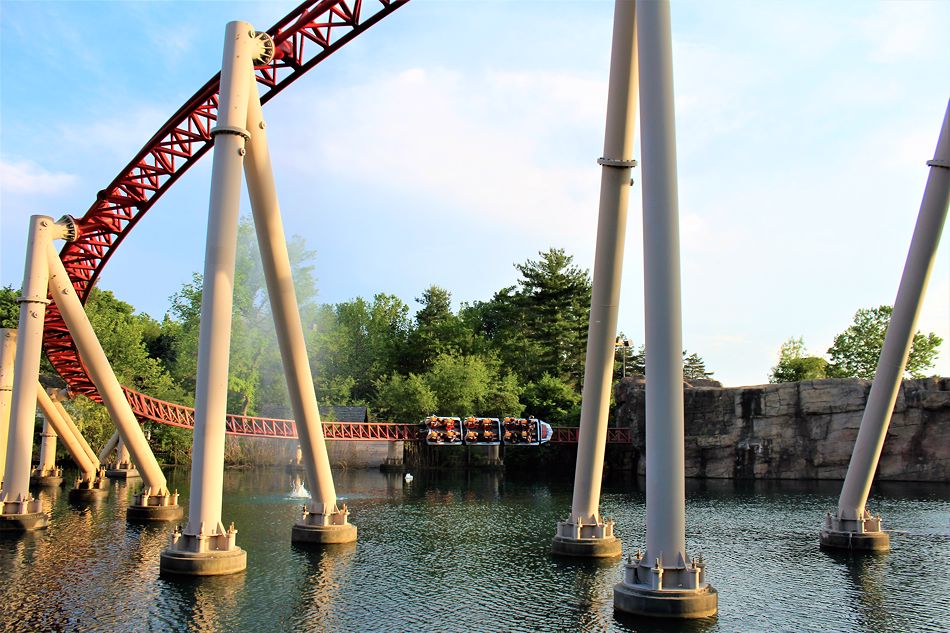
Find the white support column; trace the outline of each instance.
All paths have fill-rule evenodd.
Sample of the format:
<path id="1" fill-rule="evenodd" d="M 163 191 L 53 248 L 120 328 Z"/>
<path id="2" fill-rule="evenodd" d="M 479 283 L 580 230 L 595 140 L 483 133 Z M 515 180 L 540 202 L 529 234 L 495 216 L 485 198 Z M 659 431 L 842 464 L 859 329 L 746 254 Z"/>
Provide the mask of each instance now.
<path id="1" fill-rule="evenodd" d="M 251 91 L 248 106 L 247 125 L 250 135 L 244 167 L 269 298 L 279 346 L 311 497 L 310 507 L 292 529 L 292 542 L 338 543 L 355 541 L 357 537 L 357 528 L 349 523 L 346 505 L 337 508 L 334 485 L 320 418 L 296 296 L 274 180 L 261 105 L 256 91 Z"/>
<path id="2" fill-rule="evenodd" d="M 85 442 L 75 427 L 71 427 L 45 389 L 39 386 L 37 404 L 53 430 L 60 438 L 82 473 L 75 481 L 75 485 L 69 492 L 70 503 L 86 504 L 103 499 L 108 495 L 108 482 L 104 477 L 97 458 L 88 454 L 84 447 Z M 62 481 L 61 469 L 56 475 L 56 486 Z"/>
<path id="3" fill-rule="evenodd" d="M 83 448 L 78 435 L 74 433 L 53 402 L 46 390 L 39 386 L 37 393 L 37 403 L 45 419 L 44 430 L 45 434 L 47 424 L 54 435 L 58 435 L 82 474 L 81 480 L 90 480 L 95 479 L 100 469 L 98 459 L 94 456 L 90 458 Z M 41 468 L 48 468 L 44 464 L 44 460 L 41 452 L 40 464 Z"/>
<path id="4" fill-rule="evenodd" d="M 22 292 L 19 298 L 20 308 L 17 345 L 13 372 L 17 379 L 13 386 L 10 423 L 4 477 L 4 488 L 0 496 L 0 530 L 17 531 L 45 528 L 48 524 L 48 516 L 41 511 L 40 502 L 33 498 L 29 491 L 32 445 L 36 410 L 38 378 L 45 312 L 49 302 L 47 295 L 49 272 L 46 250 L 52 240 L 65 236 L 65 229 L 48 216 L 35 215 L 31 217 Z"/>
<path id="5" fill-rule="evenodd" d="M 120 437 L 117 442 L 116 447 L 116 460 L 106 472 L 106 476 L 111 479 L 126 480 L 140 477 L 139 471 L 137 470 L 127 447 Z"/>
<path id="6" fill-rule="evenodd" d="M 266 36 L 260 39 L 249 24 L 235 21 L 227 24 L 221 73 L 217 125 L 212 132 L 214 140 L 211 189 L 202 297 L 195 407 L 195 425 L 192 455 L 191 493 L 188 522 L 183 532 L 174 532 L 170 547 L 162 552 L 160 566 L 163 573 L 190 575 L 217 575 L 239 572 L 246 568 L 246 552 L 237 546 L 234 525 L 226 529 L 222 522 L 222 499 L 229 353 L 242 163 L 245 153 L 247 110 L 251 91 L 256 90 L 253 66 L 257 58 L 265 57 Z"/>
<path id="7" fill-rule="evenodd" d="M 646 361 L 646 553 L 627 560 L 623 581 L 614 587 L 614 609 L 635 614 L 679 618 L 702 618 L 717 613 L 717 592 L 705 581 L 703 562 L 689 560 L 685 546 L 685 478 L 684 409 L 681 322 L 680 259 L 670 10 L 668 1 L 640 0 L 637 4 L 642 145 Z"/>
<path id="8" fill-rule="evenodd" d="M 950 104 L 948 104 L 933 158 L 929 163 L 930 171 L 883 347 L 842 490 L 836 515 L 827 515 L 819 538 L 823 548 L 862 550 L 889 550 L 889 537 L 881 528 L 881 517 L 870 515 L 866 506 L 912 344 L 928 281 L 932 270 L 950 203 Z"/>
<path id="9" fill-rule="evenodd" d="M 100 451 L 97 456 L 100 463 L 105 464 L 110 463 L 109 460 L 111 453 L 116 450 L 119 439 L 118 431 L 116 430 Z"/>
<path id="10" fill-rule="evenodd" d="M 159 497 L 169 497 L 166 479 L 159 466 L 137 419 L 128 402 L 88 319 L 73 286 L 55 249 L 51 243 L 47 246 L 51 293 L 71 334 L 89 374 L 121 436 L 141 471 L 145 486 L 145 492 L 149 495 Z"/>
<path id="11" fill-rule="evenodd" d="M 31 475 L 31 483 L 35 483 L 38 478 L 53 476 L 58 478 L 57 485 L 62 482 L 61 471 L 57 469 L 55 461 L 57 446 L 57 433 L 53 428 L 48 417 L 45 412 L 41 414 L 43 417 L 43 425 L 41 433 L 41 441 L 40 450 L 37 467 L 33 471 Z M 41 388 L 37 394 L 45 393 Z"/>
<path id="12" fill-rule="evenodd" d="M 101 464 L 99 458 L 92 449 L 61 402 L 68 397 L 65 389 L 48 389 L 47 393 L 55 409 L 64 423 L 69 429 L 71 433 L 76 439 L 88 459 L 94 466 L 95 470 L 99 470 Z"/>
<path id="13" fill-rule="evenodd" d="M 612 557 L 621 555 L 621 542 L 613 535 L 613 521 L 601 517 L 599 508 L 610 399 L 627 215 L 632 169 L 637 96 L 636 43 L 636 3 L 618 0 L 615 5 L 604 148 L 604 156 L 597 162 L 602 166 L 600 198 L 594 271 L 579 434 L 571 514 L 566 521 L 558 522 L 551 550 L 553 554 L 589 557 Z"/>
<path id="14" fill-rule="evenodd" d="M 17 330 L 13 328 L 1 328 L 0 333 L 0 492 L 3 488 L 3 480 L 10 423 L 10 415 L 14 374 L 14 364 L 16 348 Z"/>

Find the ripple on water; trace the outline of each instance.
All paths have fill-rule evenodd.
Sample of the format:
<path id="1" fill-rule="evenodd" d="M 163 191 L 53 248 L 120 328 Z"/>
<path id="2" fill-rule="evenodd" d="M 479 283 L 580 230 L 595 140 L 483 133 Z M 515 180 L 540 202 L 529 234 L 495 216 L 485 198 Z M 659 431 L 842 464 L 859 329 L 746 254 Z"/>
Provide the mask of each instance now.
<path id="1" fill-rule="evenodd" d="M 280 472 L 228 473 L 224 522 L 236 522 L 239 544 L 248 551 L 249 570 L 230 577 L 171 581 L 158 578 L 158 559 L 173 526 L 131 526 L 123 518 L 131 488 L 117 485 L 104 503 L 82 510 L 67 505 L 64 490 L 43 496 L 53 513 L 49 530 L 0 542 L 0 630 L 31 631 L 512 631 L 931 631 L 948 629 L 950 610 L 947 599 L 950 486 L 887 488 L 875 492 L 873 509 L 884 514 L 887 527 L 900 527 L 892 536 L 892 552 L 882 556 L 852 557 L 826 554 L 816 548 L 820 518 L 836 503 L 836 485 L 689 483 L 687 543 L 689 554 L 704 553 L 711 582 L 720 592 L 720 616 L 692 623 L 659 623 L 614 616 L 611 587 L 621 579 L 621 561 L 563 561 L 547 554 L 555 523 L 569 511 L 571 482 L 546 483 L 505 480 L 496 475 L 433 476 L 417 473 L 410 487 L 397 475 L 350 471 L 336 481 L 341 498 L 346 497 L 359 532 L 359 543 L 325 550 L 300 549 L 290 545 L 290 528 L 301 506 L 287 496 L 292 480 Z M 636 482 L 607 482 L 602 501 L 603 514 L 613 517 L 627 553 L 644 545 L 644 498 Z M 169 480 L 187 495 L 187 472 L 173 472 Z"/>

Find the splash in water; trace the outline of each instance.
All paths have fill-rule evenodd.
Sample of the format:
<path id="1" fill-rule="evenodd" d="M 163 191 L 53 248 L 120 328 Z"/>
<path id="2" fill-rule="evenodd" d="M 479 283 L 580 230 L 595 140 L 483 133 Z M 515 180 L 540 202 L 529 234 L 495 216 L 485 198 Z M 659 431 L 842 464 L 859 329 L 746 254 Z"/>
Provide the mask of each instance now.
<path id="1" fill-rule="evenodd" d="M 293 482 L 291 491 L 290 496 L 292 498 L 310 498 L 311 496 L 302 480 L 298 479 Z"/>

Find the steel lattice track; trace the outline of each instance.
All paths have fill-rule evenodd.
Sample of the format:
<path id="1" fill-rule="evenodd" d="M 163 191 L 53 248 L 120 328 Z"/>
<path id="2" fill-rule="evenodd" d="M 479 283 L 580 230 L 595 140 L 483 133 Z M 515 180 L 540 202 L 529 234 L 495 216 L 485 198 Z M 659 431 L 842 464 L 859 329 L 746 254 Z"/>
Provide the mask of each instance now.
<path id="1" fill-rule="evenodd" d="M 216 75 L 176 112 L 112 182 L 98 194 L 92 206 L 77 222 L 79 238 L 63 247 L 60 256 L 80 299 L 84 302 L 114 251 L 159 198 L 195 163 L 212 147 L 211 130 L 216 119 L 220 75 Z M 300 5 L 267 31 L 274 41 L 276 50 L 273 61 L 255 69 L 264 104 L 308 71 L 363 32 L 405 4 L 409 0 L 376 0 L 370 4 L 375 10 L 368 11 L 362 0 L 310 0 Z M 83 394 L 97 401 L 101 399 L 84 366 L 74 342 L 55 304 L 49 304 L 45 317 L 44 346 L 48 358 L 73 393 Z M 162 409 L 168 413 L 169 424 L 188 417 L 187 406 L 173 411 L 175 405 L 151 399 L 126 388 L 126 394 L 138 414 L 149 419 L 155 419 L 147 412 Z M 232 427 L 229 419 L 229 432 L 239 432 L 239 425 Z M 146 400 L 153 401 L 154 408 L 145 407 Z"/>

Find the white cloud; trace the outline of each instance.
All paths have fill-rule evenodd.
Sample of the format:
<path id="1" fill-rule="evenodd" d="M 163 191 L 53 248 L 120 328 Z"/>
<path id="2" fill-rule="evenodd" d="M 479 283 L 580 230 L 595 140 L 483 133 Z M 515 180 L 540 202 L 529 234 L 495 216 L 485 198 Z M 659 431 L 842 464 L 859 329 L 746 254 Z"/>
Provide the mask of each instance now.
<path id="1" fill-rule="evenodd" d="M 54 195 L 67 190 L 77 183 L 78 179 L 74 174 L 47 170 L 33 162 L 28 160 L 12 161 L 0 159 L 0 188 L 6 193 L 37 195 Z"/>
<path id="2" fill-rule="evenodd" d="M 312 169 L 315 157 L 321 169 L 377 187 L 393 188 L 444 202 L 446 209 L 469 214 L 482 221 L 551 233 L 552 237 L 589 224 L 597 209 L 599 170 L 595 162 L 602 145 L 604 84 L 560 73 L 494 72 L 466 73 L 438 68 L 410 68 L 395 75 L 328 92 L 297 91 L 280 108 L 289 107 L 296 125 L 294 147 L 276 160 L 287 160 L 283 168 Z"/>

